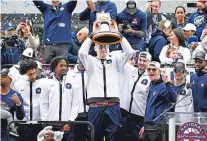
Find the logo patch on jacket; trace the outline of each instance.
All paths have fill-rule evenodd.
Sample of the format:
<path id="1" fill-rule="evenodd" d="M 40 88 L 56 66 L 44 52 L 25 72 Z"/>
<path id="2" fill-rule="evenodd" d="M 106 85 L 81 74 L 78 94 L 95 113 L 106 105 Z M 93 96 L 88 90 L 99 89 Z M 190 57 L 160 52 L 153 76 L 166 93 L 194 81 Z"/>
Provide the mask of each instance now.
<path id="1" fill-rule="evenodd" d="M 64 7 L 62 7 L 61 6 L 60 11 L 63 11 L 64 9 Z"/>
<path id="2" fill-rule="evenodd" d="M 141 82 L 141 84 L 146 85 L 147 85 L 148 81 L 147 79 L 143 79 Z"/>
<path id="3" fill-rule="evenodd" d="M 201 82 L 201 87 L 204 87 L 204 82 Z"/>
<path id="4" fill-rule="evenodd" d="M 133 24 L 137 24 L 137 22 L 136 18 L 133 18 L 132 23 Z"/>
<path id="5" fill-rule="evenodd" d="M 110 59 L 109 60 L 108 59 L 106 63 L 108 64 L 111 64 L 112 62 L 112 60 Z"/>
<path id="6" fill-rule="evenodd" d="M 41 92 L 41 88 L 37 88 L 36 90 L 36 94 L 40 94 Z"/>
<path id="7" fill-rule="evenodd" d="M 153 96 L 156 95 L 156 91 L 154 91 L 153 94 Z"/>
<path id="8" fill-rule="evenodd" d="M 67 88 L 65 89 L 71 89 L 72 87 L 73 86 L 69 83 L 66 83 L 65 87 Z"/>
<path id="9" fill-rule="evenodd" d="M 179 94 L 181 95 L 185 95 L 186 94 L 186 90 L 184 89 L 182 90 L 181 90 Z"/>

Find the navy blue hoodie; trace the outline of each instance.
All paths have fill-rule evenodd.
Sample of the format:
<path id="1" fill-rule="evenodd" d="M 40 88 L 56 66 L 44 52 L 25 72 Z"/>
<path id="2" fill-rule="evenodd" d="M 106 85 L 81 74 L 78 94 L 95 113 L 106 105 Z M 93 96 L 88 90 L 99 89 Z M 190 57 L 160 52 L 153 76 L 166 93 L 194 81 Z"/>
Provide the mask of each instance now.
<path id="1" fill-rule="evenodd" d="M 72 35 L 72 44 L 69 45 L 69 52 L 67 58 L 71 63 L 77 63 L 78 56 L 77 58 L 78 55 L 78 52 L 82 44 L 80 44 L 78 40 L 76 34 L 77 36 L 77 32 L 73 32 Z"/>
<path id="2" fill-rule="evenodd" d="M 93 24 L 96 19 L 96 13 L 100 13 L 102 12 L 109 13 L 111 17 L 112 20 L 113 18 L 113 21 L 116 17 L 117 13 L 117 9 L 116 5 L 112 2 L 108 1 L 105 1 L 101 4 L 100 4 L 97 2 L 94 3 L 96 8 L 96 11 L 92 12 L 91 11 L 89 7 L 87 7 L 84 11 L 80 13 L 80 17 L 79 17 L 81 21 L 88 20 L 89 18 L 89 35 L 92 32 Z"/>
<path id="3" fill-rule="evenodd" d="M 149 47 L 149 52 L 152 56 L 152 61 L 155 61 L 160 62 L 159 57 L 160 53 L 164 46 L 168 44 L 167 36 L 164 33 L 164 32 L 158 29 L 156 32 L 151 35 L 151 38 L 148 45 Z"/>
<path id="4" fill-rule="evenodd" d="M 192 89 L 193 100 L 194 106 L 194 112 L 207 112 L 207 76 L 206 76 L 207 74 L 204 72 L 198 75 L 197 71 L 196 73 L 192 75 L 190 81 Z"/>
<path id="5" fill-rule="evenodd" d="M 161 80 L 156 80 L 158 81 L 151 82 L 149 89 L 149 90 L 146 107 L 145 116 L 145 123 L 152 123 L 161 124 L 163 119 L 159 118 L 155 121 L 152 121 L 156 118 L 163 112 L 170 107 L 173 102 L 176 102 L 176 96 L 175 94 L 170 92 L 169 89 L 171 89 L 170 85 L 166 84 Z"/>
<path id="6" fill-rule="evenodd" d="M 55 11 L 52 5 L 47 4 L 42 1 L 38 0 L 39 1 L 33 0 L 33 1 L 36 6 L 40 11 L 43 15 L 44 21 L 43 40 L 44 44 L 47 45 L 54 44 L 67 43 L 71 43 L 71 17 L 72 13 L 76 6 L 77 2 L 78 1 L 73 0 L 64 4 L 65 5 L 60 4 Z"/>
<path id="7" fill-rule="evenodd" d="M 133 30 L 138 31 L 138 30 L 141 31 L 145 32 L 146 35 L 147 29 L 147 18 L 145 13 L 138 9 L 136 9 L 136 12 L 132 15 L 128 14 L 125 8 L 122 12 L 117 15 L 116 20 L 118 26 L 118 24 L 127 23 Z M 127 39 L 130 44 L 138 44 L 142 42 L 143 41 L 145 41 L 142 38 L 134 36 L 135 35 L 130 33 L 126 33 L 123 31 L 121 32 L 123 36 Z"/>
<path id="8" fill-rule="evenodd" d="M 204 28 L 206 27 L 207 23 L 207 14 L 206 16 L 207 12 L 207 7 L 206 7 L 203 9 L 204 13 L 200 13 L 199 9 L 198 8 L 197 12 L 192 13 L 189 18 L 188 21 L 188 23 L 191 23 L 195 25 L 196 27 L 196 32 L 195 34 L 198 38 L 200 40 L 201 35 Z"/>

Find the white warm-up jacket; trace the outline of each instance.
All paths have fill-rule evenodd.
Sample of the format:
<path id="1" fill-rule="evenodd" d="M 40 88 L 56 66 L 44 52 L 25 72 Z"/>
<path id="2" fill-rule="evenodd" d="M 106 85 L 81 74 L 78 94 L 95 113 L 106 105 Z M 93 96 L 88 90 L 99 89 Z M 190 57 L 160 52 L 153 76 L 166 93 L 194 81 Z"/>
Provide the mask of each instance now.
<path id="1" fill-rule="evenodd" d="M 79 108 L 80 102 L 80 98 L 81 98 L 78 91 L 81 90 L 79 85 L 73 83 L 71 75 L 67 75 L 63 77 L 62 84 L 62 105 L 61 109 L 62 109 L 61 117 L 61 121 L 66 121 L 71 120 L 69 121 L 74 121 L 77 116 Z M 51 121 L 57 121 L 59 120 L 60 100 L 60 81 L 58 81 L 54 76 L 52 79 L 48 79 L 46 80 L 47 82 L 48 92 L 41 95 L 40 100 L 40 110 L 41 120 L 46 121 L 44 120 Z"/>
<path id="2" fill-rule="evenodd" d="M 146 107 L 146 104 L 148 93 L 150 82 L 151 82 L 148 76 L 146 70 L 141 76 L 135 87 L 133 94 L 133 98 L 132 105 L 131 113 L 141 116 L 144 116 Z M 120 99 L 120 104 L 121 108 L 125 109 L 125 110 L 129 111 L 131 97 L 131 93 L 133 86 L 135 82 L 138 78 L 138 68 L 135 67 L 128 64 L 126 64 L 124 68 L 124 70 L 122 74 L 123 80 L 122 87 L 122 91 Z"/>
<path id="3" fill-rule="evenodd" d="M 104 97 L 104 92 L 103 71 L 103 66 L 100 59 L 99 59 L 88 54 L 89 48 L 91 47 L 92 41 L 90 38 L 87 38 L 82 45 L 79 51 L 79 55 L 80 59 L 84 66 L 88 75 L 87 88 L 88 99 L 95 97 L 100 97 L 100 98 Z M 127 40 L 123 37 L 120 43 L 123 49 L 123 53 L 120 54 L 120 56 L 116 55 L 110 57 L 110 55 L 104 62 L 104 63 L 106 70 L 106 89 L 107 97 L 115 97 L 119 98 L 120 94 L 120 87 L 119 83 L 120 83 L 119 73 L 119 69 L 123 67 L 132 55 L 134 51 L 131 47 Z"/>

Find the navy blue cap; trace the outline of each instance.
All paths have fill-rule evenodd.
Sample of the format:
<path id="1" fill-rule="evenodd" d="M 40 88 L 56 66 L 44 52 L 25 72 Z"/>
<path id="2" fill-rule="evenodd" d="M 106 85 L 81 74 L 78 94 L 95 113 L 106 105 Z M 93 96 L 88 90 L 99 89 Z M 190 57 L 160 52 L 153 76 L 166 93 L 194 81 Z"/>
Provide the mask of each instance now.
<path id="1" fill-rule="evenodd" d="M 188 47 L 191 43 L 195 42 L 193 43 L 198 42 L 198 37 L 193 35 L 194 36 L 189 37 L 187 40 L 187 45 Z"/>
<path id="2" fill-rule="evenodd" d="M 14 25 L 10 22 L 6 22 L 2 25 L 2 29 L 0 30 L 5 30 L 10 31 L 8 30 L 14 29 Z"/>

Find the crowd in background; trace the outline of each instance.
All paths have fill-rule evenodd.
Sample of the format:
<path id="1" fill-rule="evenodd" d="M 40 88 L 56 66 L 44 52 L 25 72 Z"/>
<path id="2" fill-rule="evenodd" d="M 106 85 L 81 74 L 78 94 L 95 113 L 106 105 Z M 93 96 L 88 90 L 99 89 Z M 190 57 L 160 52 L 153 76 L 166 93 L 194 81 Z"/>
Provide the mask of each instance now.
<path id="1" fill-rule="evenodd" d="M 104 137 L 106 141 L 123 141 L 128 140 L 133 141 L 146 140 L 161 141 L 161 134 L 154 135 L 147 131 L 153 128 L 160 131 L 162 122 L 161 114 L 166 110 L 170 112 L 207 112 L 207 77 L 205 68 L 207 67 L 207 1 L 203 0 L 197 0 L 196 5 L 197 11 L 193 13 L 187 18 L 185 9 L 182 5 L 175 8 L 175 19 L 167 19 L 160 10 L 162 3 L 160 0 L 153 0 L 148 3 L 143 11 L 140 10 L 136 1 L 132 0 L 127 1 L 125 7 L 122 12 L 117 13 L 117 8 L 115 3 L 105 0 L 87 1 L 88 7 L 79 13 L 79 17 L 81 21 L 89 20 L 89 25 L 74 32 L 71 32 L 71 25 L 77 23 L 71 23 L 71 19 L 73 11 L 77 5 L 77 1 L 70 1 L 63 4 L 58 0 L 52 0 L 51 5 L 38 0 L 33 0 L 35 5 L 43 15 L 44 19 L 43 34 L 43 42 L 45 50 L 44 54 L 39 53 L 40 40 L 39 36 L 34 33 L 33 25 L 28 17 L 21 17 L 17 26 L 13 25 L 11 20 L 1 23 L 1 65 L 14 64 L 8 69 L 6 68 L 1 70 L 1 115 L 2 126 L 1 135 L 2 140 L 6 140 L 6 127 L 12 120 L 35 121 L 88 121 L 92 123 L 95 129 L 95 141 L 101 141 Z M 113 45 L 97 45 L 91 41 L 98 25 L 96 18 L 96 13 L 104 12 L 110 14 L 112 24 L 117 25 L 117 33 L 120 33 L 122 38 L 120 43 Z M 75 126 L 66 124 L 62 126 L 55 126 L 43 130 L 42 135 L 38 135 L 38 140 L 49 140 L 50 137 L 56 140 L 74 140 L 80 141 L 89 139 L 87 126 Z M 10 124 L 12 140 L 37 140 L 37 135 L 43 128 L 39 125 L 28 130 L 17 129 L 16 125 Z M 175 81 L 171 82 L 161 67 L 161 64 L 165 64 L 172 65 Z M 186 64 L 194 64 L 195 72 L 188 83 L 185 79 L 187 72 Z M 43 72 L 42 63 L 49 64 L 50 75 L 46 76 Z M 68 70 L 67 64 L 76 64 L 73 69 Z M 184 116 L 180 120 L 181 122 L 191 117 Z M 181 100 L 181 103 L 175 103 Z"/>

